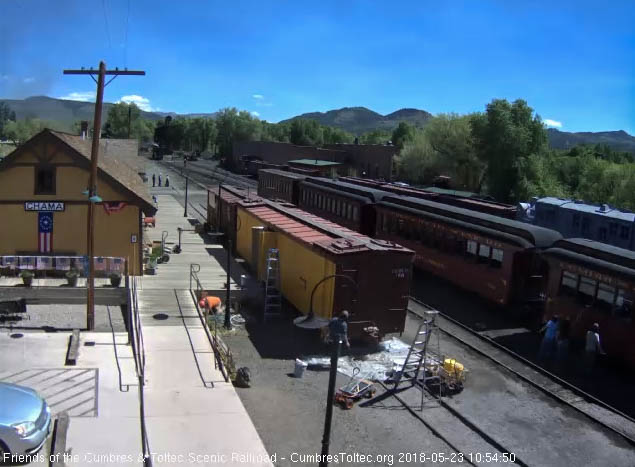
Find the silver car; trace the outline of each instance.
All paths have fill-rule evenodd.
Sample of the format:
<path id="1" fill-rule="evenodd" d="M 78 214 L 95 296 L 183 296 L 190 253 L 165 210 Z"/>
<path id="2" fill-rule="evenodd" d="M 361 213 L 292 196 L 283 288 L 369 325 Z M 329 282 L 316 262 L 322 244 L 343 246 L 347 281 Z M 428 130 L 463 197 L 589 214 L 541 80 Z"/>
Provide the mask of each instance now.
<path id="1" fill-rule="evenodd" d="M 50 430 L 51 420 L 50 408 L 35 390 L 9 383 L 0 382 L 0 465 L 4 459 L 8 459 L 11 454 L 15 455 L 34 454 L 40 449 L 46 440 Z"/>

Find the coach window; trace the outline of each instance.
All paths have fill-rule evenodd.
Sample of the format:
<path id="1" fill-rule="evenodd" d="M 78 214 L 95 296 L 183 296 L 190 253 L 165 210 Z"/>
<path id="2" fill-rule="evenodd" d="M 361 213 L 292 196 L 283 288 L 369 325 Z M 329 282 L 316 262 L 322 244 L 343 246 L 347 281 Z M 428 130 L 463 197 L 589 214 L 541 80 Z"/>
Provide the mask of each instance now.
<path id="1" fill-rule="evenodd" d="M 615 222 L 611 222 L 610 224 L 609 222 L 609 234 L 611 237 L 615 237 L 617 233 L 617 225 Z"/>
<path id="2" fill-rule="evenodd" d="M 628 226 L 621 226 L 620 233 L 620 238 L 624 239 L 628 239 L 629 238 L 630 230 Z"/>
<path id="3" fill-rule="evenodd" d="M 615 314 L 620 318 L 627 320 L 632 320 L 633 304 L 633 293 L 626 291 L 620 288 L 617 293 Z"/>
<path id="4" fill-rule="evenodd" d="M 610 312 L 614 305 L 616 293 L 616 288 L 604 283 L 599 283 L 597 294 L 597 300 L 596 304 L 605 311 Z"/>
<path id="5" fill-rule="evenodd" d="M 352 220 L 353 216 L 353 212 L 352 205 L 349 203 L 347 203 L 347 217 Z"/>
<path id="6" fill-rule="evenodd" d="M 586 216 L 582 218 L 582 234 L 584 235 L 588 235 L 590 230 L 590 218 Z"/>
<path id="7" fill-rule="evenodd" d="M 596 294 L 597 281 L 581 275 L 578 289 L 579 295 L 583 302 L 588 303 L 592 302 Z"/>
<path id="8" fill-rule="evenodd" d="M 491 248 L 488 245 L 482 244 L 479 245 L 478 262 L 481 263 L 488 263 L 491 252 Z"/>
<path id="9" fill-rule="evenodd" d="M 354 221 L 358 221 L 359 219 L 359 208 L 358 206 L 354 206 L 353 209 L 353 215 Z"/>
<path id="10" fill-rule="evenodd" d="M 602 227 L 598 229 L 598 239 L 601 241 L 606 241 L 607 237 L 607 229 L 604 227 Z"/>
<path id="11" fill-rule="evenodd" d="M 560 294 L 574 295 L 576 293 L 578 286 L 578 275 L 571 273 L 567 271 L 563 271 L 562 274 L 560 290 Z"/>
<path id="12" fill-rule="evenodd" d="M 499 268 L 502 267 L 503 257 L 503 251 L 502 249 L 492 248 L 491 260 L 490 265 L 493 267 Z"/>
<path id="13" fill-rule="evenodd" d="M 478 246 L 477 242 L 470 240 L 467 241 L 466 250 L 468 256 L 472 257 L 472 256 L 477 254 L 477 250 Z"/>
<path id="14" fill-rule="evenodd" d="M 574 212 L 573 217 L 572 225 L 575 230 L 578 230 L 580 227 L 580 215 L 579 213 L 575 213 Z"/>
<path id="15" fill-rule="evenodd" d="M 458 238 L 455 242 L 454 246 L 455 250 L 454 252 L 459 255 L 464 255 L 466 251 L 466 247 L 465 240 L 461 238 Z"/>
<path id="16" fill-rule="evenodd" d="M 388 226 L 388 217 L 386 213 L 383 213 L 381 217 L 381 229 L 382 231 L 387 233 L 389 231 Z"/>
<path id="17" fill-rule="evenodd" d="M 34 194 L 39 195 L 52 195 L 56 194 L 55 173 L 55 167 L 47 166 L 41 166 L 35 168 L 35 190 Z"/>

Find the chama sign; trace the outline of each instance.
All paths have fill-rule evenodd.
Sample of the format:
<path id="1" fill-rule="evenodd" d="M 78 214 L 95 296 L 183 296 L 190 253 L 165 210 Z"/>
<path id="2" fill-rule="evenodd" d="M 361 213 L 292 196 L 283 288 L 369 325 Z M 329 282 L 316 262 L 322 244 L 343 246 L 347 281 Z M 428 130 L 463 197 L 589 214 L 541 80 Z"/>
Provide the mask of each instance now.
<path id="1" fill-rule="evenodd" d="M 65 211 L 65 206 L 64 202 L 50 201 L 52 202 L 25 202 L 25 211 L 48 211 L 46 212 Z"/>

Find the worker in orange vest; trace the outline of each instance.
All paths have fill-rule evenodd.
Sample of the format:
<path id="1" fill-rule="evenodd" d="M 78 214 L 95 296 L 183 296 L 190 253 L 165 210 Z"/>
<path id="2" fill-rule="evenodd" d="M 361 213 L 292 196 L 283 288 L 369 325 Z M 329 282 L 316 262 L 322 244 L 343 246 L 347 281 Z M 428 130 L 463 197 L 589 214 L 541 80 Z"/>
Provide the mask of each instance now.
<path id="1" fill-rule="evenodd" d="M 221 305 L 221 301 L 219 297 L 213 296 L 206 296 L 199 301 L 199 305 L 204 311 L 205 318 L 213 311 L 214 315 L 217 313 Z"/>

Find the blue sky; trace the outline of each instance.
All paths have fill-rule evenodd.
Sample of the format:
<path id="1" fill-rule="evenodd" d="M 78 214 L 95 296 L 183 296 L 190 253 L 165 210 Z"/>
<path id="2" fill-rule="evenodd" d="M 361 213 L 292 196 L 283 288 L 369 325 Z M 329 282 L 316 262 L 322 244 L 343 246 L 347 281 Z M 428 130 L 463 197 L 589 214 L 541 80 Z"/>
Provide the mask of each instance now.
<path id="1" fill-rule="evenodd" d="M 635 1 L 585 2 L 488 1 L 482 0 L 445 2 L 345 0 L 311 2 L 302 0 L 216 1 L 107 0 L 81 1 L 59 0 L 1 0 L 0 5 L 0 98 L 21 98 L 36 94 L 89 100 L 95 85 L 87 76 L 62 76 L 62 68 L 96 67 L 102 58 L 108 66 L 146 70 L 147 77 L 119 77 L 106 88 L 106 101 L 115 102 L 127 96 L 145 108 L 182 113 L 212 112 L 229 105 L 253 112 L 272 123 L 304 112 L 323 111 L 348 106 L 364 106 L 383 114 L 410 106 L 434 113 L 482 111 L 492 98 L 525 99 L 541 116 L 568 131 L 625 130 L 635 135 Z"/>

